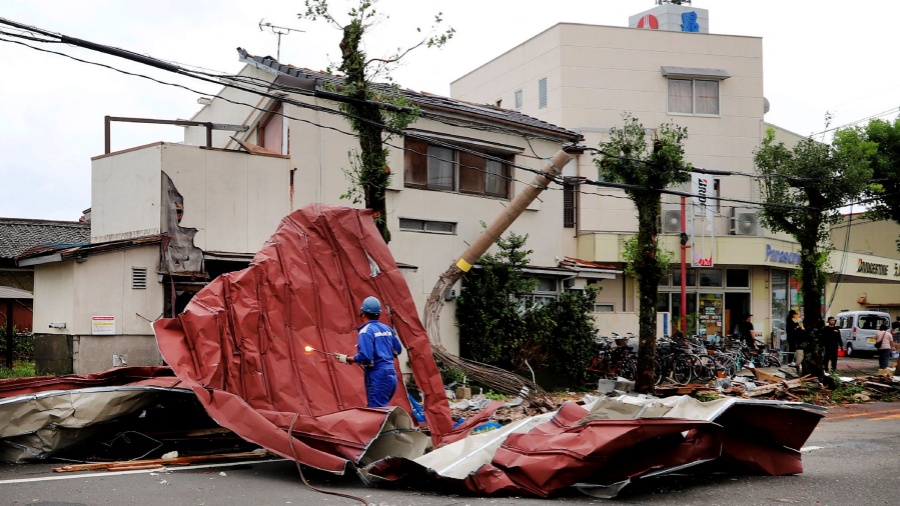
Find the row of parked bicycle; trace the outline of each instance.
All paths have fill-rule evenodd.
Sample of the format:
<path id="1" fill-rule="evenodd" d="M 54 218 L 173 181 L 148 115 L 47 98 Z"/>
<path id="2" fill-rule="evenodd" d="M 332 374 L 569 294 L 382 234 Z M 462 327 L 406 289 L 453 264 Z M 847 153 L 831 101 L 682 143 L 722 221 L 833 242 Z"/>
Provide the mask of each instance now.
<path id="1" fill-rule="evenodd" d="M 738 339 L 727 339 L 717 344 L 706 343 L 696 336 L 676 342 L 666 336 L 657 339 L 657 348 L 655 377 L 658 384 L 667 378 L 674 383 L 683 385 L 693 382 L 707 382 L 717 377 L 733 377 L 741 370 L 748 367 L 781 367 L 781 362 L 777 350 L 769 350 L 762 344 L 755 349 L 749 347 Z M 623 337 L 615 335 L 609 337 L 598 337 L 595 341 L 595 354 L 588 368 L 590 372 L 603 378 L 614 379 L 618 377 L 634 379 L 637 367 L 637 350 L 629 345 L 628 341 L 633 335 Z"/>

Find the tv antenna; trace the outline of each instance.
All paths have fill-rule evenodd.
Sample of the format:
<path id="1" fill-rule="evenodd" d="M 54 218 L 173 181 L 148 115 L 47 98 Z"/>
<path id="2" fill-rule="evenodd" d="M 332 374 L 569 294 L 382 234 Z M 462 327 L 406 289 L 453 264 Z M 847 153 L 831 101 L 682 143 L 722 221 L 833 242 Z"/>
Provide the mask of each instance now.
<path id="1" fill-rule="evenodd" d="M 276 60 L 280 61 L 280 53 L 281 39 L 282 35 L 286 35 L 292 32 L 306 32 L 303 30 L 286 27 L 276 26 L 269 22 L 265 22 L 264 18 L 259 21 L 259 27 L 262 32 L 268 29 L 274 34 L 277 35 L 277 47 Z"/>

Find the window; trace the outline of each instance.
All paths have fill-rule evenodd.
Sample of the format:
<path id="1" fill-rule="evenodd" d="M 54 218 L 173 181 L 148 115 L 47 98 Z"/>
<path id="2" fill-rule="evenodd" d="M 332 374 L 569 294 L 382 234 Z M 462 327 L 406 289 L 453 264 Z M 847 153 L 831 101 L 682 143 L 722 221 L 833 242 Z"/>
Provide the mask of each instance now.
<path id="1" fill-rule="evenodd" d="M 614 312 L 614 304 L 594 304 L 594 312 L 599 313 L 609 313 Z"/>
<path id="2" fill-rule="evenodd" d="M 457 150 L 450 147 L 432 145 L 424 141 L 407 138 L 405 142 L 405 186 L 409 187 L 508 198 L 509 194 L 510 166 L 502 161 L 511 162 L 513 156 L 485 153 L 485 156 Z"/>
<path id="3" fill-rule="evenodd" d="M 713 80 L 689 79 L 670 79 L 668 81 L 668 112 L 673 113 L 704 115 L 719 115 L 719 81 Z"/>
<path id="4" fill-rule="evenodd" d="M 542 109 L 547 107 L 547 78 L 541 78 L 538 82 L 538 96 L 539 108 Z"/>
<path id="5" fill-rule="evenodd" d="M 730 288 L 749 288 L 749 269 L 726 269 L 726 285 Z"/>
<path id="6" fill-rule="evenodd" d="M 132 267 L 132 289 L 147 289 L 147 267 Z"/>
<path id="7" fill-rule="evenodd" d="M 523 91 L 521 90 L 516 90 L 514 94 L 515 99 L 514 97 L 515 108 L 517 109 L 521 109 L 523 105 Z"/>
<path id="8" fill-rule="evenodd" d="M 399 218 L 399 226 L 400 230 L 409 231 L 434 233 L 445 234 L 456 234 L 456 222 L 449 222 L 426 220 L 403 218 Z"/>
<path id="9" fill-rule="evenodd" d="M 563 185 L 563 224 L 564 228 L 574 228 L 576 223 L 577 205 L 577 195 L 578 187 L 576 184 L 567 182 L 567 183 Z"/>
<path id="10" fill-rule="evenodd" d="M 700 287 L 722 287 L 722 269 L 699 269 L 700 281 Z"/>

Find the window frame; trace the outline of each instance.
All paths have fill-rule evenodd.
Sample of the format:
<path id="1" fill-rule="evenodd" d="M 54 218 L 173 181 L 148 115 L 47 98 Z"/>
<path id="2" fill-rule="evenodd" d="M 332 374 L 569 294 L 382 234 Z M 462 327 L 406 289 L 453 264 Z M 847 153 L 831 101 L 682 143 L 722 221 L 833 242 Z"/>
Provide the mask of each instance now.
<path id="1" fill-rule="evenodd" d="M 518 110 L 522 108 L 524 103 L 523 89 L 519 89 L 514 92 L 514 101 L 515 109 Z"/>
<path id="2" fill-rule="evenodd" d="M 721 117 L 721 81 L 716 79 L 681 76 L 671 76 L 667 78 L 667 114 L 672 115 L 696 116 L 701 117 Z M 703 113 L 697 112 L 698 108 L 698 98 L 697 81 L 707 83 L 714 83 L 716 91 L 715 103 L 717 112 L 713 113 Z M 690 82 L 691 97 L 690 95 L 691 108 L 691 112 L 679 111 L 673 111 L 672 88 L 673 82 Z"/>
<path id="3" fill-rule="evenodd" d="M 538 109 L 544 109 L 548 107 L 548 82 L 547 77 L 543 77 L 538 80 Z"/>
<path id="4" fill-rule="evenodd" d="M 424 140 L 412 139 L 405 138 L 404 187 L 496 198 L 511 200 L 514 157 L 511 153 L 491 153 L 483 151 L 476 151 L 485 156 L 479 156 L 468 152 L 473 151 L 470 147 L 465 151 L 448 146 L 432 144 Z M 432 172 L 439 162 L 435 150 L 447 150 L 452 154 L 450 163 L 452 172 L 449 184 L 441 182 L 447 178 L 435 178 Z M 440 155 L 444 161 L 448 158 L 445 153 Z M 505 161 L 489 160 L 487 157 Z"/>
<path id="5" fill-rule="evenodd" d="M 456 235 L 457 231 L 457 223 L 453 222 L 436 220 L 431 220 L 416 218 L 408 218 L 400 217 L 398 221 L 398 228 L 400 231 L 421 233 L 427 233 L 443 235 Z M 444 225 L 449 225 L 451 230 L 447 231 L 428 226 L 431 225 L 435 225 L 439 224 Z M 413 227 L 414 224 L 421 224 L 421 227 Z"/>

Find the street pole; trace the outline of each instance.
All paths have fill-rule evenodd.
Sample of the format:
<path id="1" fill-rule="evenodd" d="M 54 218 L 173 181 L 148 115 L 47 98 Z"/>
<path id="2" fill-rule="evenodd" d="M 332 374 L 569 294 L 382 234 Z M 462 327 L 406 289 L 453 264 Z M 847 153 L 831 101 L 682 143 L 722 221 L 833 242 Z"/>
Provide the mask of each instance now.
<path id="1" fill-rule="evenodd" d="M 680 321 L 680 329 L 683 336 L 687 336 L 686 329 L 686 306 L 687 302 L 686 289 L 686 255 L 687 249 L 691 246 L 687 245 L 686 224 L 686 196 L 681 196 L 681 230 L 680 241 L 681 245 L 680 268 L 680 286 L 681 290 Z"/>

